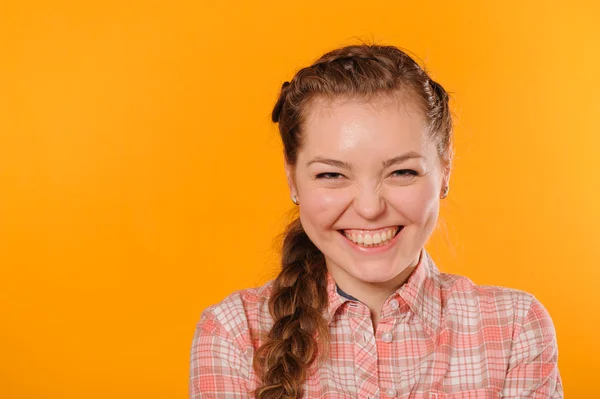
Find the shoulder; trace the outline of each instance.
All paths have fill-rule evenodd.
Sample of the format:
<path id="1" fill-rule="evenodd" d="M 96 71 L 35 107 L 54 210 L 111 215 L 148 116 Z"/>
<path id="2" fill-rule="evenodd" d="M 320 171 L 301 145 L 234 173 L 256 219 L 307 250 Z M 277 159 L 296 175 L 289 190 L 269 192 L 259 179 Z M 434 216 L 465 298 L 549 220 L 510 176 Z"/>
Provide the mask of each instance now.
<path id="1" fill-rule="evenodd" d="M 219 302 L 206 307 L 202 312 L 199 321 L 197 325 L 197 329 L 210 334 L 217 334 L 226 335 L 242 346 L 247 346 L 250 342 L 252 331 L 258 323 L 264 322 L 264 318 L 268 318 L 268 302 L 274 280 L 270 280 L 261 286 L 239 290 L 228 295 Z"/>
<path id="2" fill-rule="evenodd" d="M 531 319 L 543 320 L 547 323 L 552 323 L 548 312 L 539 300 L 531 293 L 521 290 L 507 287 L 487 285 L 476 285 L 469 277 L 447 273 L 439 273 L 439 280 L 442 300 L 447 314 L 467 315 L 477 313 L 480 318 L 499 319 L 511 324 L 517 329 L 524 325 Z"/>

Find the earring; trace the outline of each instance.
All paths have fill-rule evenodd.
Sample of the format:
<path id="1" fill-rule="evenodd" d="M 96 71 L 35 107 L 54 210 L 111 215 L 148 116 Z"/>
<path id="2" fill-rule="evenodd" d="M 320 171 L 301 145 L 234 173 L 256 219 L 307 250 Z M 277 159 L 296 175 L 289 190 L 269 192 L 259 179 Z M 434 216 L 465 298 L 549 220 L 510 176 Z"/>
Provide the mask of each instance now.
<path id="1" fill-rule="evenodd" d="M 444 190 L 442 194 L 441 199 L 443 199 L 447 197 L 449 190 L 449 186 L 445 186 L 444 189 Z"/>
<path id="2" fill-rule="evenodd" d="M 293 203 L 296 205 L 300 204 L 299 203 L 299 202 L 296 195 L 293 195 L 292 198 Z"/>

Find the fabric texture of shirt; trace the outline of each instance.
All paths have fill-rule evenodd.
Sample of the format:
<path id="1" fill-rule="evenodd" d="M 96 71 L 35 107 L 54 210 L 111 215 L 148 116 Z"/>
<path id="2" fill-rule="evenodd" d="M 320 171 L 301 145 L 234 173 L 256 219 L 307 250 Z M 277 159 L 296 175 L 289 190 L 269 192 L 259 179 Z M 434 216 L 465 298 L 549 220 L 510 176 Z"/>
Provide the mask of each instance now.
<path id="1" fill-rule="evenodd" d="M 532 294 L 513 289 L 493 286 L 478 286 L 466 277 L 440 272 L 428 253 L 423 248 L 419 263 L 406 282 L 386 299 L 375 332 L 368 306 L 339 289 L 329 271 L 327 275 L 328 308 L 323 314 L 328 324 L 331 337 L 328 361 L 310 370 L 303 386 L 303 398 L 340 399 L 410 398 L 421 399 L 563 398 L 563 388 L 557 364 L 558 352 L 554 325 L 546 309 Z M 236 291 L 217 304 L 203 310 L 192 343 L 189 388 L 190 398 L 251 398 L 249 392 L 258 387 L 259 381 L 252 367 L 253 355 L 273 324 L 268 308 L 273 279 L 260 287 Z"/>

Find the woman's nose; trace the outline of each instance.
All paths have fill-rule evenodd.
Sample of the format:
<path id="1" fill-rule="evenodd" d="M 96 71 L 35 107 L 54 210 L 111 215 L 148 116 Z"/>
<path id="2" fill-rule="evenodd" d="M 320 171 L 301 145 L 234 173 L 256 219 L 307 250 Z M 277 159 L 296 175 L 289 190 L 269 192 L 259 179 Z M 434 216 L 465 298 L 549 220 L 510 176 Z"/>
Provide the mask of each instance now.
<path id="1" fill-rule="evenodd" d="M 373 219 L 379 216 L 385 210 L 385 202 L 381 194 L 377 188 L 372 188 L 370 189 L 362 189 L 357 195 L 354 201 L 354 207 L 356 212 L 365 219 Z"/>

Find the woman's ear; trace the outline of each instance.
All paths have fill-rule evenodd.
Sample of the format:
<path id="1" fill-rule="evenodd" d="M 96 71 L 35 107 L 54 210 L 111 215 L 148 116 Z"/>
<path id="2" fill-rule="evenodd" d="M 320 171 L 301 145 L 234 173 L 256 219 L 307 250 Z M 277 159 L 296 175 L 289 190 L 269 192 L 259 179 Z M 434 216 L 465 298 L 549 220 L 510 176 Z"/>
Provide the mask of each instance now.
<path id="1" fill-rule="evenodd" d="M 285 161 L 284 160 L 285 166 L 284 164 L 285 170 L 285 177 L 287 181 L 289 189 L 290 189 L 290 195 L 295 196 L 293 195 L 298 195 L 297 190 L 296 192 L 296 187 L 294 171 L 294 167 Z"/>
<path id="2" fill-rule="evenodd" d="M 449 188 L 450 172 L 450 168 L 445 168 L 444 172 L 443 172 L 441 189 L 442 191 L 442 195 L 445 197 L 447 195 Z"/>
<path id="3" fill-rule="evenodd" d="M 298 195 L 296 188 L 295 181 L 295 179 L 294 166 L 289 164 L 284 158 L 284 166 L 286 175 L 286 179 L 290 192 L 290 197 L 293 197 Z"/>

